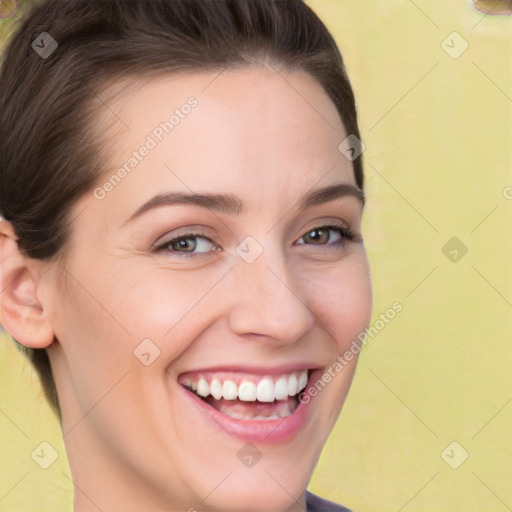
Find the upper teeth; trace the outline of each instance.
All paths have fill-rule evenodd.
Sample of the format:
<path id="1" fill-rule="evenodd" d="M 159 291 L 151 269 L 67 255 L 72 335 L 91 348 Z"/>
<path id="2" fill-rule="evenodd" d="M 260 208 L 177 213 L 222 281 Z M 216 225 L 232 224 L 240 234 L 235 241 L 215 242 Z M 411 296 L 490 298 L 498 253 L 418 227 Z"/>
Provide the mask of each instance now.
<path id="1" fill-rule="evenodd" d="M 182 380 L 183 385 L 191 389 L 200 396 L 205 397 L 210 395 L 217 400 L 223 399 L 228 400 L 254 401 L 267 402 L 272 402 L 275 400 L 283 400 L 290 396 L 295 396 L 307 386 L 308 378 L 308 370 L 301 371 L 283 375 L 278 377 L 265 376 L 259 380 L 255 378 L 243 378 L 239 379 L 239 384 L 235 383 L 235 379 L 225 378 L 219 375 L 191 375 L 185 376 Z"/>

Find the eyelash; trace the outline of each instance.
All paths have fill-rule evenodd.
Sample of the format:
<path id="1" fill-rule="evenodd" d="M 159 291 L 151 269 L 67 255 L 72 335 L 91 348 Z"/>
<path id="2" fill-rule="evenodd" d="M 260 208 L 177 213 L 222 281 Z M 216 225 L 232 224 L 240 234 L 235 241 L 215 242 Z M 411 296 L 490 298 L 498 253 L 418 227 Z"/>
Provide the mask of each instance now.
<path id="1" fill-rule="evenodd" d="M 314 231 L 336 231 L 340 234 L 341 238 L 339 241 L 328 244 L 321 244 L 317 245 L 313 244 L 299 244 L 302 245 L 312 245 L 318 247 L 330 248 L 327 250 L 335 250 L 344 246 L 346 241 L 347 240 L 352 241 L 355 237 L 354 233 L 347 227 L 343 225 L 324 225 L 322 226 L 314 227 L 301 236 L 301 240 L 306 235 Z M 174 238 L 154 248 L 154 252 L 159 253 L 164 251 L 171 252 L 168 247 L 182 240 L 194 238 L 202 238 L 209 241 L 212 245 L 217 246 L 214 242 L 202 232 L 198 231 L 199 232 L 189 232 Z M 193 257 L 199 254 L 206 254 L 204 253 L 194 253 L 183 251 L 171 250 L 177 258 L 188 258 Z"/>

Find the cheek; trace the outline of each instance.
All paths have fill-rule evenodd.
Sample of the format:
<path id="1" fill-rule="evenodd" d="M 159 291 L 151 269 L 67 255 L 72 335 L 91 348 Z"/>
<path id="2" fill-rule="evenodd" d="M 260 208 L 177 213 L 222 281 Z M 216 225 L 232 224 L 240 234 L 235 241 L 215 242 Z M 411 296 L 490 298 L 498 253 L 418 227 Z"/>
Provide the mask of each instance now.
<path id="1" fill-rule="evenodd" d="M 347 259 L 346 263 L 331 271 L 318 272 L 315 279 L 315 274 L 311 274 L 306 284 L 308 301 L 310 308 L 321 320 L 323 326 L 335 340 L 338 346 L 338 351 L 344 351 L 350 344 L 369 324 L 372 311 L 372 292 L 369 268 L 366 258 L 355 258 Z"/>
<path id="2" fill-rule="evenodd" d="M 56 311 L 54 329 L 65 359 L 64 367 L 69 373 L 68 377 L 76 386 L 76 390 L 86 402 L 94 402 L 100 393 L 112 385 L 112 379 L 118 378 L 133 365 L 134 356 L 133 349 L 145 338 L 143 329 L 135 330 L 137 316 L 140 312 L 140 304 L 137 295 L 130 293 L 130 288 L 134 286 L 129 273 L 120 272 L 108 267 L 108 258 L 103 258 L 92 270 L 90 262 L 75 261 L 67 263 L 66 282 L 56 291 Z"/>
<path id="3" fill-rule="evenodd" d="M 83 262 L 68 265 L 67 282 L 56 293 L 56 311 L 54 328 L 56 336 L 63 348 L 72 379 L 80 389 L 91 395 L 86 401 L 94 401 L 96 393 L 109 384 L 112 377 L 130 368 L 139 370 L 142 366 L 133 353 L 145 339 L 150 339 L 161 353 L 160 361 L 176 359 L 189 348 L 189 344 L 215 314 L 216 310 L 207 296 L 226 270 L 209 268 L 192 272 L 174 271 L 156 266 L 136 264 L 134 259 L 117 260 L 115 265 L 108 265 L 108 258 L 104 258 L 103 263 L 91 272 L 90 265 Z"/>
<path id="4" fill-rule="evenodd" d="M 321 405 L 318 412 L 318 420 L 323 426 L 324 442 L 337 421 L 352 382 L 359 354 L 351 351 L 352 344 L 370 323 L 372 310 L 372 291 L 369 267 L 366 257 L 348 258 L 334 270 L 317 275 L 316 283 L 313 275 L 309 281 L 309 302 L 310 308 L 318 318 L 322 327 L 331 337 L 333 341 L 330 363 L 324 373 L 314 385 Z M 350 359 L 345 356 L 349 352 Z"/>
<path id="5" fill-rule="evenodd" d="M 124 298 L 122 314 L 126 324 L 136 337 L 142 339 L 147 337 L 162 341 L 167 345 L 175 345 L 177 350 L 180 350 L 179 344 L 171 343 L 171 339 L 180 339 L 177 333 L 185 330 L 193 332 L 203 323 L 208 320 L 207 313 L 214 315 L 214 311 L 204 305 L 211 304 L 209 294 L 222 275 L 222 270 L 200 269 L 192 272 L 182 271 L 173 271 L 163 268 L 146 268 L 144 272 L 139 272 L 139 279 L 133 279 L 130 285 L 120 292 Z M 201 309 L 201 316 L 197 313 Z"/>

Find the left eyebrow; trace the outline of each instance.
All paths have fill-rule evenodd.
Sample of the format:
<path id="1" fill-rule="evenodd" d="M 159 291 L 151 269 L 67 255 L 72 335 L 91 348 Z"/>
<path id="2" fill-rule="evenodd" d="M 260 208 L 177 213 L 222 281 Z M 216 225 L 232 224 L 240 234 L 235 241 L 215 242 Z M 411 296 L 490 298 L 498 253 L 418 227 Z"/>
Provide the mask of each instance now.
<path id="1" fill-rule="evenodd" d="M 137 209 L 122 225 L 132 221 L 146 212 L 155 208 L 164 206 L 183 205 L 191 205 L 232 215 L 241 216 L 246 210 L 243 200 L 232 194 L 193 193 L 173 192 L 168 192 L 156 195 Z M 358 187 L 348 183 L 340 183 L 335 185 L 313 190 L 304 195 L 299 202 L 298 209 L 304 209 L 313 206 L 322 204 L 341 197 L 352 196 L 359 200 L 363 206 L 365 202 L 365 197 L 363 191 Z"/>
<path id="2" fill-rule="evenodd" d="M 348 183 L 341 183 L 338 184 L 319 189 L 315 189 L 306 194 L 301 200 L 299 204 L 299 209 L 303 209 L 328 202 L 335 199 L 347 196 L 353 196 L 361 202 L 361 206 L 364 206 L 365 200 L 364 192 L 358 187 Z"/>

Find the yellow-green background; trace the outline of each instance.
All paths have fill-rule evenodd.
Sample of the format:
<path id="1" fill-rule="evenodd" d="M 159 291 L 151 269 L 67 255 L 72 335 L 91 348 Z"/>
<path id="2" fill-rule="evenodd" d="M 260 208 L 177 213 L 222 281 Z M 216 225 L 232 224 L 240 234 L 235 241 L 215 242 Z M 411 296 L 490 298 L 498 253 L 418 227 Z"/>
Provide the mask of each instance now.
<path id="1" fill-rule="evenodd" d="M 365 161 L 368 200 L 364 220 L 365 239 L 371 263 L 374 287 L 374 320 L 397 300 L 404 308 L 364 349 L 349 398 L 312 479 L 310 490 L 359 511 L 470 511 L 501 512 L 512 509 L 512 199 L 507 200 L 503 191 L 512 185 L 512 16 L 486 16 L 474 8 L 469 0 L 311 0 L 307 1 L 331 29 L 342 50 L 358 102 Z M 45 402 L 35 377 L 6 337 L 0 335 L 0 511 L 68 511 L 72 502 L 72 487 L 58 425 Z M 48 470 L 42 470 L 29 455 L 41 441 L 49 441 L 61 456 Z M 458 469 L 452 469 L 440 455 L 455 440 L 470 454 Z M 443 50 L 443 40 L 456 31 L 470 46 L 455 60 Z M 454 236 L 469 248 L 464 257 L 454 264 L 441 249 Z M 452 35 L 444 45 L 459 45 Z M 8 23 L 0 24 L 5 37 Z"/>

